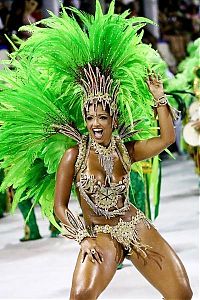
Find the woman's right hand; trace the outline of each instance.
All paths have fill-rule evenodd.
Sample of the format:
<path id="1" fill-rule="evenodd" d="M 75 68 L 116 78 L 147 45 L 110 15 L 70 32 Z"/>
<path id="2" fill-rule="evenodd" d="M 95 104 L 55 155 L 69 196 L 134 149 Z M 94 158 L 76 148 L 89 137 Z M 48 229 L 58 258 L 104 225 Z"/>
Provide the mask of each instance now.
<path id="1" fill-rule="evenodd" d="M 90 237 L 88 238 L 84 238 L 84 239 L 81 243 L 82 259 L 82 263 L 83 263 L 87 255 L 89 259 L 89 260 L 94 263 L 96 261 L 101 264 L 103 261 L 103 254 L 100 249 L 96 242 L 96 239 L 94 238 L 90 238 Z"/>

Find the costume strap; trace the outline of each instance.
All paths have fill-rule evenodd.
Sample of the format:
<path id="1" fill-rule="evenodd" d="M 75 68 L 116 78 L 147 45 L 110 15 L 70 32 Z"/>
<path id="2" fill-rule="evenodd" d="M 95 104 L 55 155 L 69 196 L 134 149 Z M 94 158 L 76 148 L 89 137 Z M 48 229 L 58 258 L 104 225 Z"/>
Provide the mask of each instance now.
<path id="1" fill-rule="evenodd" d="M 119 125 L 118 132 L 120 138 L 122 139 L 126 139 L 131 137 L 136 134 L 140 132 L 139 130 L 134 130 L 135 126 L 142 120 L 135 120 L 137 121 L 133 121 L 132 126 L 131 124 L 127 125 L 124 123 Z"/>
<path id="2" fill-rule="evenodd" d="M 117 144 L 116 150 L 120 158 L 124 168 L 125 168 L 126 172 L 129 173 L 131 169 L 131 160 L 128 152 L 121 138 L 120 137 L 116 137 L 116 146 Z"/>
<path id="3" fill-rule="evenodd" d="M 60 133 L 71 138 L 77 142 L 80 143 L 82 140 L 82 136 L 80 132 L 75 128 L 72 126 L 68 124 L 63 125 L 59 125 L 53 124 L 51 128 L 55 130 L 55 133 Z"/>
<path id="4" fill-rule="evenodd" d="M 80 170 L 82 170 L 83 171 L 86 167 L 86 155 L 88 151 L 87 152 L 88 137 L 89 136 L 86 135 L 82 136 L 82 139 L 80 143 L 79 144 L 79 152 L 75 165 L 75 178 Z"/>

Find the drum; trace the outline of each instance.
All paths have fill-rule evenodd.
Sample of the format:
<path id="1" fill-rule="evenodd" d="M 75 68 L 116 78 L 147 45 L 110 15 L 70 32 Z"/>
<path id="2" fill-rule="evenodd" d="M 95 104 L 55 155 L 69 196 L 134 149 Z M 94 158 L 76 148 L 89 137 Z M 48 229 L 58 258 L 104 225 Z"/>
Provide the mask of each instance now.
<path id="1" fill-rule="evenodd" d="M 188 144 L 192 146 L 200 146 L 200 131 L 198 131 L 194 128 L 193 123 L 195 121 L 200 120 L 200 102 L 198 101 L 196 101 L 192 103 L 189 108 L 190 121 L 184 126 L 183 131 L 183 137 L 187 144 Z"/>
<path id="2" fill-rule="evenodd" d="M 200 119 L 200 103 L 199 101 L 195 101 L 190 105 L 189 110 L 189 114 L 191 118 L 191 120 L 195 121 L 196 120 Z"/>
<path id="3" fill-rule="evenodd" d="M 199 132 L 192 126 L 193 122 L 190 122 L 184 126 L 183 131 L 183 137 L 187 144 L 191 145 L 192 146 L 200 146 L 200 132 Z"/>

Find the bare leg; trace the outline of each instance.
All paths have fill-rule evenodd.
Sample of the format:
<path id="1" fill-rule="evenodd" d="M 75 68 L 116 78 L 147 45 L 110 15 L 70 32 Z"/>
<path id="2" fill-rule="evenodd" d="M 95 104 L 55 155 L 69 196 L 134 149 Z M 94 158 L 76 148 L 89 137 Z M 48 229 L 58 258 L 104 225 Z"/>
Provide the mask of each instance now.
<path id="1" fill-rule="evenodd" d="M 142 222 L 137 225 L 138 230 L 138 234 L 143 244 L 147 244 L 153 248 L 151 250 L 156 252 L 160 255 L 151 256 L 151 251 L 149 251 L 149 256 L 146 260 L 146 264 L 144 264 L 144 260 L 140 257 L 134 252 L 128 257 L 144 277 L 161 293 L 165 300 L 190 300 L 192 297 L 192 291 L 190 286 L 188 277 L 184 267 L 182 263 L 174 251 L 162 237 L 158 232 L 152 225 L 150 230 Z"/>
<path id="2" fill-rule="evenodd" d="M 70 298 L 70 300 L 95 300 L 107 286 L 113 277 L 116 271 L 118 263 L 122 262 L 124 258 L 124 253 L 121 245 L 114 240 L 111 239 L 110 235 L 106 234 L 99 234 L 96 239 L 97 239 L 97 243 L 103 254 L 104 261 L 100 265 L 98 262 L 92 263 L 87 257 L 83 263 L 81 261 L 81 251 L 79 254 L 76 265 L 73 277 Z"/>

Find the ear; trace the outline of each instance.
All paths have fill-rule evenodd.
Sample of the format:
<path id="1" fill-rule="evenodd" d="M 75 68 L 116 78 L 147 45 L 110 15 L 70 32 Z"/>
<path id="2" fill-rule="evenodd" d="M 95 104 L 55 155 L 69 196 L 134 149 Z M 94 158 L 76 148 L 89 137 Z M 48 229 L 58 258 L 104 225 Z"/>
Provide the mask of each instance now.
<path id="1" fill-rule="evenodd" d="M 116 130 L 118 127 L 118 122 L 116 116 L 114 116 L 113 119 L 112 123 L 113 121 L 113 130 Z"/>
<path id="2" fill-rule="evenodd" d="M 114 129 L 117 129 L 118 128 L 118 124 L 116 123 L 113 124 Z"/>

